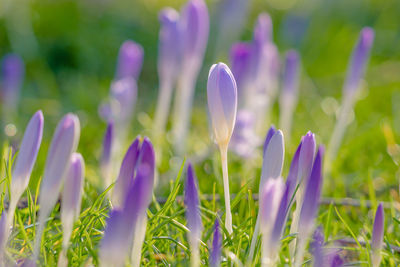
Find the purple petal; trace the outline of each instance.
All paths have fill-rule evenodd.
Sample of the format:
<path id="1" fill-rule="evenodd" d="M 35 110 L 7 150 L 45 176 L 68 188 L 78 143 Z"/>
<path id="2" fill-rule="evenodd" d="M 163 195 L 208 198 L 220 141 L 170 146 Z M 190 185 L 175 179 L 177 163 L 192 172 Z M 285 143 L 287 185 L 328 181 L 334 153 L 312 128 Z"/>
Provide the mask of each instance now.
<path id="1" fill-rule="evenodd" d="M 117 206 L 121 206 L 126 196 L 130 186 L 132 185 L 135 171 L 140 150 L 140 137 L 137 137 L 128 149 L 125 155 L 120 168 L 119 174 L 114 186 L 113 197 L 113 204 Z"/>
<path id="2" fill-rule="evenodd" d="M 302 139 L 302 144 L 300 152 L 298 170 L 298 174 L 297 183 L 301 182 L 305 184 L 307 183 L 307 180 L 311 172 L 312 167 L 316 148 L 316 144 L 315 137 L 313 133 L 309 131 Z"/>
<path id="3" fill-rule="evenodd" d="M 80 124 L 77 116 L 70 113 L 63 117 L 63 119 L 58 124 L 52 139 L 47 157 L 43 178 L 41 184 L 41 195 L 51 194 L 54 195 L 58 194 L 64 175 L 69 165 L 69 161 L 72 154 L 76 149 L 79 141 L 80 131 Z"/>
<path id="4" fill-rule="evenodd" d="M 322 185 L 322 166 L 323 148 L 321 145 L 318 149 L 311 173 L 306 187 L 304 195 L 304 199 L 300 214 L 299 225 L 299 233 L 306 234 L 310 229 L 315 218 L 318 208 L 319 201 L 321 193 Z"/>
<path id="5" fill-rule="evenodd" d="M 190 230 L 189 237 L 191 243 L 196 242 L 200 238 L 202 229 L 202 225 L 200 213 L 200 208 L 199 210 L 200 205 L 198 193 L 197 182 L 194 171 L 191 164 L 189 162 L 187 170 L 187 177 L 185 185 L 185 194 L 186 216 L 188 229 Z"/>
<path id="6" fill-rule="evenodd" d="M 260 226 L 261 232 L 265 232 L 266 229 L 272 229 L 274 224 L 283 194 L 285 189 L 284 184 L 281 178 L 277 178 L 275 179 L 270 179 L 266 182 L 261 191 L 260 200 Z"/>
<path id="7" fill-rule="evenodd" d="M 212 246 L 209 263 L 210 265 L 210 267 L 218 267 L 220 266 L 221 256 L 222 241 L 222 237 L 220 232 L 218 219 L 215 220 L 214 228 L 213 241 Z"/>
<path id="8" fill-rule="evenodd" d="M 258 16 L 257 21 L 254 30 L 254 34 L 253 38 L 254 42 L 256 42 L 260 44 L 265 44 L 272 41 L 272 32 L 273 30 L 271 17 L 266 13 L 262 13 Z"/>
<path id="9" fill-rule="evenodd" d="M 372 234 L 372 238 L 371 245 L 372 250 L 379 250 L 381 249 L 383 244 L 384 226 L 384 212 L 382 203 L 380 203 L 377 209 L 375 216 Z"/>
<path id="10" fill-rule="evenodd" d="M 286 183 L 289 188 L 289 196 L 292 197 L 294 193 L 298 183 L 298 174 L 299 164 L 299 160 L 302 144 L 303 141 L 301 141 L 293 157 L 290 167 L 289 172 Z"/>
<path id="11" fill-rule="evenodd" d="M 251 57 L 251 45 L 247 43 L 237 43 L 232 46 L 230 52 L 230 62 L 233 74 L 237 83 L 238 93 L 242 98 L 246 85 L 249 81 L 249 76 Z"/>
<path id="12" fill-rule="evenodd" d="M 360 33 L 359 39 L 357 44 L 354 50 L 352 55 L 349 69 L 347 75 L 347 79 L 344 88 L 345 92 L 352 92 L 358 88 L 360 82 L 364 75 L 365 70 L 369 57 L 370 52 L 374 39 L 374 30 L 368 27 L 364 27 Z"/>
<path id="13" fill-rule="evenodd" d="M 68 213 L 72 213 L 75 220 L 79 216 L 81 200 L 83 188 L 83 183 L 85 167 L 84 161 L 82 155 L 78 153 L 73 153 L 70 161 L 70 165 L 67 171 L 64 183 L 64 187 L 62 196 L 61 209 L 62 210 L 61 214 L 62 218 L 64 216 Z"/>
<path id="14" fill-rule="evenodd" d="M 218 63 L 211 67 L 208 79 L 207 88 L 208 107 L 215 136 L 217 143 L 227 145 L 229 141 L 233 131 L 236 119 L 237 103 L 237 89 L 235 80 L 229 68 L 223 63 Z"/>
<path id="15" fill-rule="evenodd" d="M 183 61 L 186 62 L 185 64 L 194 60 L 202 60 L 204 55 L 208 39 L 209 31 L 209 19 L 207 7 L 203 0 L 190 0 L 183 9 L 181 15 L 182 34 L 183 48 Z"/>
<path id="16" fill-rule="evenodd" d="M 290 193 L 290 187 L 291 186 L 286 183 L 284 191 L 282 196 L 280 200 L 279 206 L 276 217 L 271 235 L 271 242 L 272 246 L 277 246 L 282 236 L 283 231 L 286 224 L 288 207 L 290 200 L 291 197 L 289 193 Z"/>
<path id="17" fill-rule="evenodd" d="M 159 36 L 158 57 L 158 73 L 161 80 L 165 80 L 169 82 L 173 82 L 179 71 L 180 63 L 180 53 L 181 49 L 180 44 L 181 44 L 180 37 L 181 39 L 179 20 L 179 13 L 175 10 L 171 8 L 164 8 L 160 13 L 159 18 L 161 25 Z"/>
<path id="18" fill-rule="evenodd" d="M 114 127 L 112 122 L 109 122 L 107 126 L 106 132 L 103 141 L 103 151 L 101 156 L 100 163 L 101 170 L 103 177 L 106 181 L 104 181 L 104 182 L 107 188 L 110 184 L 111 166 L 112 154 L 112 150 L 114 135 Z"/>
<path id="19" fill-rule="evenodd" d="M 263 147 L 263 156 L 264 156 L 269 144 L 272 137 L 276 132 L 277 131 L 274 125 L 271 125 L 271 126 L 268 131 L 266 135 L 265 141 Z"/>
<path id="20" fill-rule="evenodd" d="M 119 51 L 117 67 L 116 74 L 116 78 L 117 80 L 129 77 L 131 77 L 137 80 L 140 74 L 142 67 L 144 54 L 142 46 L 138 44 L 131 40 L 126 40 L 121 46 Z"/>
<path id="21" fill-rule="evenodd" d="M 42 139 L 44 119 L 43 116 L 42 111 L 39 110 L 33 115 L 28 124 L 25 130 L 24 136 L 21 143 L 19 152 L 15 164 L 14 170 L 12 176 L 12 180 L 11 187 L 12 197 L 19 198 L 28 185 L 30 177 L 41 143 Z"/>
<path id="22" fill-rule="evenodd" d="M 313 266 L 317 267 L 318 266 L 324 266 L 325 263 L 324 258 L 323 248 L 324 246 L 324 236 L 322 232 L 322 230 L 319 226 L 315 231 L 313 235 L 313 240 L 310 245 L 310 248 L 312 252 L 313 256 Z"/>

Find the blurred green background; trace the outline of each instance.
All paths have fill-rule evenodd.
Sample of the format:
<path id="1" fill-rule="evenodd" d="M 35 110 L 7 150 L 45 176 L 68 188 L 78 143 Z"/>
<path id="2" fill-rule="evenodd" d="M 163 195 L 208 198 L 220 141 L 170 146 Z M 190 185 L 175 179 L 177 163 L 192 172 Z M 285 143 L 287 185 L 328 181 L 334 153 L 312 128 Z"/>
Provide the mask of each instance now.
<path id="1" fill-rule="evenodd" d="M 392 144 L 392 152 L 388 153 L 387 139 L 393 132 L 395 144 L 400 138 L 400 4 L 398 0 L 381 1 L 377 0 L 250 0 L 250 7 L 244 28 L 240 35 L 242 40 L 250 40 L 255 19 L 260 12 L 267 12 L 272 16 L 274 27 L 274 39 L 282 56 L 289 49 L 297 49 L 301 55 L 302 69 L 299 104 L 294 115 L 292 143 L 286 145 L 285 175 L 299 138 L 309 130 L 316 133 L 319 143 L 327 144 L 335 122 L 335 113 L 340 103 L 341 92 L 349 58 L 362 27 L 369 26 L 375 28 L 376 36 L 360 99 L 355 108 L 355 116 L 349 127 L 331 174 L 326 178 L 324 195 L 337 196 L 368 197 L 371 188 L 375 189 L 379 199 L 397 198 L 399 176 L 397 162 L 398 154 L 396 145 Z M 149 0 L 113 1 L 109 0 L 30 0 L 0 0 L 0 56 L 13 51 L 22 56 L 26 65 L 26 73 L 16 125 L 22 130 L 32 114 L 38 109 L 42 109 L 45 116 L 45 144 L 42 146 L 36 171 L 41 170 L 45 160 L 45 153 L 55 125 L 64 113 L 73 112 L 78 113 L 82 126 L 82 132 L 79 150 L 85 158 L 88 166 L 88 175 L 95 173 L 105 126 L 98 115 L 98 105 L 108 97 L 109 87 L 114 75 L 118 50 L 124 40 L 131 39 L 141 44 L 145 52 L 145 61 L 139 81 L 138 103 L 135 109 L 135 120 L 132 125 L 131 138 L 138 134 L 150 135 L 149 128 L 155 107 L 158 83 L 156 70 L 158 30 L 158 13 L 165 5 L 179 9 L 186 2 L 182 0 L 161 1 Z M 228 49 L 224 50 L 215 57 L 216 17 L 220 1 L 207 1 L 212 24 L 206 58 L 197 85 L 191 140 L 194 144 L 189 153 L 196 153 L 196 148 L 209 144 L 206 104 L 206 76 L 209 68 L 215 61 L 227 61 Z M 242 167 L 234 165 L 231 172 L 232 179 L 243 179 L 243 172 L 234 171 Z M 202 192 L 211 192 L 211 182 L 200 180 Z M 271 121 L 277 126 L 279 109 L 276 104 Z M 198 168 L 209 174 L 207 166 L 212 163 L 207 162 Z M 233 193 L 240 187 L 239 183 L 232 189 Z M 233 156 L 231 161 L 238 162 L 238 158 Z M 253 165 L 260 167 L 260 160 Z"/>

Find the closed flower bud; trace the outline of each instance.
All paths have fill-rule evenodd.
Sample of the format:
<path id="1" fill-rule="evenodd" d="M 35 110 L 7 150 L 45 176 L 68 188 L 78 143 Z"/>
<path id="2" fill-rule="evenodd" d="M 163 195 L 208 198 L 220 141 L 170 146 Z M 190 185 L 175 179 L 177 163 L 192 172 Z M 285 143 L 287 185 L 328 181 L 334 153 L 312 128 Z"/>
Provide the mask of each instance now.
<path id="1" fill-rule="evenodd" d="M 117 80 L 129 77 L 133 78 L 137 80 L 140 74 L 142 68 L 144 53 L 142 46 L 131 40 L 126 40 L 121 46 L 119 51 L 117 67 L 116 74 L 116 78 Z"/>

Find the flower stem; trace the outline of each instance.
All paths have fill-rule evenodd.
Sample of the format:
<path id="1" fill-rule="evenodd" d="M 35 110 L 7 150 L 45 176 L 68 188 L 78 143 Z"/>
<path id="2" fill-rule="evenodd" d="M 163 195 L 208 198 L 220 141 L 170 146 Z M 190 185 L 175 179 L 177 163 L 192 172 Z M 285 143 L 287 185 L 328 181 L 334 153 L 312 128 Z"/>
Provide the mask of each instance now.
<path id="1" fill-rule="evenodd" d="M 225 201 L 226 213 L 225 222 L 225 226 L 227 230 L 230 235 L 233 233 L 232 224 L 232 217 L 230 203 L 229 183 L 228 172 L 227 151 L 227 145 L 221 145 L 220 148 L 221 159 L 223 174 L 224 193 Z"/>

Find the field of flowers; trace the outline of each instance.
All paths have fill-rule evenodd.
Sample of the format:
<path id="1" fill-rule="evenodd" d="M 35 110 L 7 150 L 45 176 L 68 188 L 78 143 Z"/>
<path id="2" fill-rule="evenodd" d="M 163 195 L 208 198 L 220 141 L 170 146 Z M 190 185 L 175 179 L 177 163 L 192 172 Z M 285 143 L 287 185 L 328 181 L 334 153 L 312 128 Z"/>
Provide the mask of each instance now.
<path id="1" fill-rule="evenodd" d="M 5 0 L 0 2 L 0 173 L 0 266 L 296 266 L 398 266 L 400 262 L 400 197 L 399 193 L 400 127 L 400 19 L 400 2 L 393 0 L 386 1 L 252 0 L 183 0 L 165 1 L 143 0 L 97 1 Z"/>

